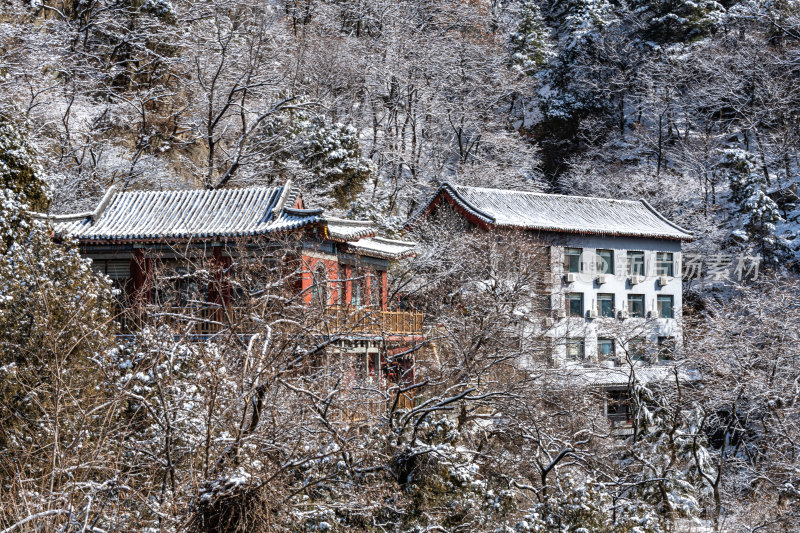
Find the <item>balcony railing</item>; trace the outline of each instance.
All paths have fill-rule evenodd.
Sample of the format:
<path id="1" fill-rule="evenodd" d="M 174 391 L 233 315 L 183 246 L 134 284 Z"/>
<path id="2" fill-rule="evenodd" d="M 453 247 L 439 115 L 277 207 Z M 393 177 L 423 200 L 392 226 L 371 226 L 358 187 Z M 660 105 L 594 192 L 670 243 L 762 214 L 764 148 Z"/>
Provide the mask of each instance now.
<path id="1" fill-rule="evenodd" d="M 256 330 L 256 319 L 260 318 L 255 310 L 237 307 L 206 306 L 200 307 L 165 307 L 156 310 L 128 309 L 118 314 L 122 331 L 128 333 L 139 329 L 143 323 L 155 321 L 172 326 L 176 333 L 192 336 L 211 336 L 229 330 L 238 333 L 249 333 Z M 382 336 L 387 335 L 395 336 L 422 335 L 423 327 L 423 312 L 385 311 L 375 309 L 342 307 L 334 306 L 323 310 L 320 323 L 322 331 L 329 334 Z"/>
<path id="2" fill-rule="evenodd" d="M 374 335 L 421 335 L 423 330 L 423 322 L 424 316 L 422 312 L 408 311 L 385 311 L 367 308 L 357 308 L 337 306 L 333 306 L 325 309 L 326 324 L 331 330 L 343 333 L 356 333 Z"/>

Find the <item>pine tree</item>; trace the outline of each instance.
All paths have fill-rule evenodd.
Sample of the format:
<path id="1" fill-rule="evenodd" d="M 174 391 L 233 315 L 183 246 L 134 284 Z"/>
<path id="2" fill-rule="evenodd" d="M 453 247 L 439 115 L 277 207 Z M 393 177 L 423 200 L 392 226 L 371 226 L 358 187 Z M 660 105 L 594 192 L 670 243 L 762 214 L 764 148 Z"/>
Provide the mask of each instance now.
<path id="1" fill-rule="evenodd" d="M 272 145 L 273 159 L 277 164 L 280 172 L 297 181 L 317 199 L 333 198 L 332 205 L 322 205 L 321 207 L 347 208 L 356 198 L 375 169 L 371 160 L 362 156 L 357 131 L 353 126 L 329 122 L 320 116 L 314 116 L 307 112 L 291 110 L 278 115 L 264 127 L 262 134 Z"/>
<path id="2" fill-rule="evenodd" d="M 778 206 L 775 201 L 766 194 L 766 178 L 758 169 L 752 155 L 740 149 L 726 149 L 721 152 L 719 166 L 722 172 L 728 177 L 731 192 L 730 199 L 743 219 L 744 229 L 748 237 L 766 256 L 771 258 L 782 251 L 785 247 L 776 234 L 775 224 L 783 220 Z"/>
<path id="3" fill-rule="evenodd" d="M 36 161 L 34 151 L 20 131 L 10 119 L 0 114 L 0 188 L 12 191 L 17 198 L 36 211 L 44 211 L 48 208 L 50 200 L 46 184 L 42 180 L 42 169 Z"/>
<path id="4" fill-rule="evenodd" d="M 520 19 L 515 31 L 509 35 L 509 44 L 511 56 L 511 64 L 513 68 L 527 75 L 537 72 L 548 60 L 553 55 L 548 40 L 549 31 L 544 22 L 538 7 L 533 1 L 526 1 L 523 5 L 520 15 Z"/>
<path id="5" fill-rule="evenodd" d="M 81 258 L 77 245 L 53 243 L 50 230 L 44 223 L 32 219 L 26 204 L 19 202 L 12 191 L 0 189 L 0 232 L 4 237 L 0 242 L 0 386 L 0 427 L 0 444 L 9 458 L 26 456 L 25 464 L 6 464 L 0 458 L 0 471 L 33 477 L 45 474 L 52 465 L 52 452 L 78 440 L 94 421 L 85 419 L 81 414 L 94 402 L 102 400 L 104 388 L 99 379 L 98 360 L 113 344 L 114 325 L 111 312 L 112 296 L 110 281 L 92 273 L 89 260 Z"/>
<path id="6" fill-rule="evenodd" d="M 714 32 L 721 25 L 725 11 L 721 4 L 713 0 L 702 0 L 698 2 L 690 0 L 671 0 L 663 1 L 639 0 L 633 2 L 632 7 L 647 21 L 644 36 L 647 41 L 667 44 L 678 43 L 687 43 L 701 39 Z"/>

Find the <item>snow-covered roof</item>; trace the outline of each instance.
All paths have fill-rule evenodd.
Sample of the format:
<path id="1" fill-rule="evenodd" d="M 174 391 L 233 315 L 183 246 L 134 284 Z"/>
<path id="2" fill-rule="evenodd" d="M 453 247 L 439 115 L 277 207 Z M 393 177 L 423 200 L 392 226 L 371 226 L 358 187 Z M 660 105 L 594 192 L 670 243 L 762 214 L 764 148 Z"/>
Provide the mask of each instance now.
<path id="1" fill-rule="evenodd" d="M 366 237 L 373 237 L 375 232 L 368 221 L 339 219 L 340 218 L 326 217 L 327 234 L 330 239 L 336 241 L 344 242 L 357 240 Z"/>
<path id="2" fill-rule="evenodd" d="M 416 213 L 407 223 L 407 227 L 415 225 L 439 203 L 444 199 L 470 216 L 489 227 L 504 227 L 568 233 L 662 238 L 680 240 L 690 240 L 694 237 L 690 232 L 671 222 L 644 200 L 621 200 L 474 187 L 456 185 L 445 182 L 428 204 Z"/>
<path id="3" fill-rule="evenodd" d="M 321 210 L 291 209 L 300 191 L 288 184 L 281 186 L 210 190 L 118 191 L 111 187 L 93 212 L 48 217 L 57 235 L 69 235 L 83 241 L 151 241 L 245 237 L 292 230 L 323 221 Z"/>
<path id="4" fill-rule="evenodd" d="M 674 382 L 676 369 L 678 373 L 678 377 L 681 382 L 693 382 L 699 379 L 697 372 L 690 368 L 673 364 L 660 364 L 656 365 L 644 365 L 631 367 L 627 365 L 611 367 L 569 366 L 552 371 L 561 379 L 584 386 L 617 387 L 626 387 L 633 382 L 632 369 L 635 374 L 636 381 L 642 384 Z"/>
<path id="5" fill-rule="evenodd" d="M 388 259 L 398 259 L 415 255 L 415 243 L 406 241 L 394 240 L 378 237 L 373 238 L 365 238 L 355 242 L 348 243 L 346 250 L 358 254 L 360 254 Z"/>
<path id="6" fill-rule="evenodd" d="M 348 252 L 389 259 L 405 257 L 413 254 L 414 243 L 377 238 L 369 222 L 326 217 L 321 209 L 298 208 L 299 190 L 289 182 L 282 186 L 211 190 L 119 191 L 111 187 L 93 211 L 66 215 L 35 215 L 50 222 L 57 236 L 71 236 L 83 242 L 96 243 L 135 242 L 166 242 L 192 239 L 196 240 L 241 238 L 284 232 L 314 225 L 324 228 L 325 234 L 330 240 L 345 243 Z"/>

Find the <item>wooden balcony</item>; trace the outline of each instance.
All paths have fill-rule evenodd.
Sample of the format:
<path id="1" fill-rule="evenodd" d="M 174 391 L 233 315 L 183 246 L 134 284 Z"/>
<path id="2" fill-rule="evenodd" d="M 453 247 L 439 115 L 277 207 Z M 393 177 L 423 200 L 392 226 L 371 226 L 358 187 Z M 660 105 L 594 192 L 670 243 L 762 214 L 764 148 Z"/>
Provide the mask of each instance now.
<path id="1" fill-rule="evenodd" d="M 418 336 L 422 335 L 424 316 L 422 312 L 408 311 L 384 311 L 376 309 L 333 306 L 325 309 L 326 324 L 331 330 L 337 332 L 380 336 L 385 335 L 411 335 Z"/>
<path id="2" fill-rule="evenodd" d="M 153 320 L 169 325 L 179 334 L 190 336 L 211 336 L 226 331 L 244 334 L 254 331 L 256 327 L 253 318 L 254 310 L 235 307 L 209 307 L 166 307 L 154 310 L 136 310 L 128 309 L 118 314 L 122 332 L 128 333 L 140 328 L 144 322 Z M 323 310 L 320 331 L 330 334 L 369 336 L 421 336 L 423 329 L 423 312 L 385 311 L 367 308 L 354 308 L 333 306 Z"/>

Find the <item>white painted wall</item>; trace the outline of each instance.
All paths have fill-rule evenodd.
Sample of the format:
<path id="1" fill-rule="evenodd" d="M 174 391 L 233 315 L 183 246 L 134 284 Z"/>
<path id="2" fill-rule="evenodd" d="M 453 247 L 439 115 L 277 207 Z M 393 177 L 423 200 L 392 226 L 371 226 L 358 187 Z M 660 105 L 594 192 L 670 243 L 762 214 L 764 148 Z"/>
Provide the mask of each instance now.
<path id="1" fill-rule="evenodd" d="M 591 308 L 597 308 L 597 293 L 612 293 L 615 297 L 615 307 L 618 311 L 626 308 L 628 294 L 640 294 L 645 296 L 645 313 L 651 313 L 651 318 L 630 318 L 622 320 L 615 318 L 569 318 L 555 319 L 547 334 L 553 339 L 553 358 L 557 363 L 567 364 L 565 339 L 569 337 L 585 339 L 585 362 L 597 361 L 597 338 L 611 338 L 616 340 L 617 357 L 624 356 L 628 339 L 643 337 L 647 339 L 649 349 L 654 351 L 657 347 L 658 336 L 673 337 L 678 347 L 682 344 L 682 316 L 681 245 L 680 241 L 661 239 L 596 236 L 565 236 L 558 246 L 551 246 L 551 267 L 553 274 L 552 298 L 554 309 L 565 309 L 565 294 L 569 292 L 584 294 L 584 317 Z M 564 247 L 583 248 L 586 270 L 577 276 L 577 280 L 572 283 L 564 282 Z M 597 284 L 593 256 L 596 249 L 610 249 L 614 251 L 615 261 L 614 276 L 606 276 L 607 283 Z M 645 251 L 645 278 L 641 283 L 631 284 L 627 269 L 627 251 Z M 656 273 L 656 252 L 673 252 L 674 274 L 663 287 L 659 285 Z M 674 319 L 657 318 L 656 299 L 658 295 L 672 295 L 674 303 Z"/>

